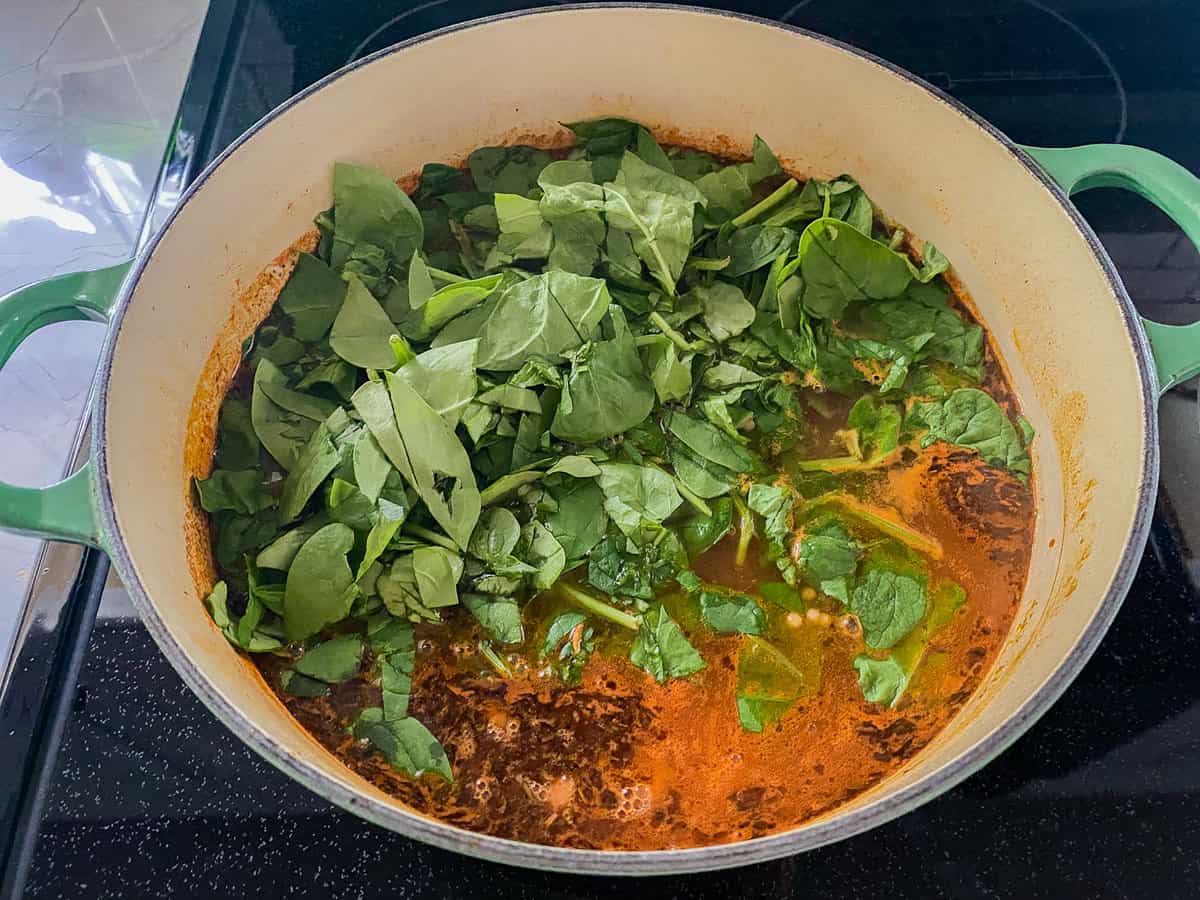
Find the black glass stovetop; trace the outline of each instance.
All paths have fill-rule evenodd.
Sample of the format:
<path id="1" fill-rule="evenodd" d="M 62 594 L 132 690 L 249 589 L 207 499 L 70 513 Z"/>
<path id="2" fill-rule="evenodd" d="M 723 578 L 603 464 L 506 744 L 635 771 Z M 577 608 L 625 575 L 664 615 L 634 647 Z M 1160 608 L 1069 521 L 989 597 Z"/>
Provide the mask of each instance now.
<path id="1" fill-rule="evenodd" d="M 76 692 L 64 676 L 48 692 L 60 701 L 61 731 L 49 727 L 38 758 L 7 761 L 31 774 L 7 865 L 10 889 L 35 897 L 626 897 L 1192 897 L 1200 895 L 1200 499 L 1200 432 L 1195 384 L 1178 387 L 1163 400 L 1163 478 L 1151 542 L 1127 601 L 1098 653 L 1060 702 L 1002 757 L 946 795 L 880 829 L 806 855 L 729 872 L 641 881 L 572 877 L 504 868 L 433 849 L 368 825 L 311 794 L 260 760 L 208 713 L 176 676 L 136 618 L 122 614 L 119 588 L 106 591 L 94 626 L 87 635 L 100 584 L 94 565 L 79 584 L 56 633 L 30 632 L 21 655 L 52 639 L 54 654 L 84 647 Z M 1200 8 L 1190 0 L 1016 0 L 958 3 L 930 0 L 728 1 L 729 8 L 785 21 L 845 40 L 908 68 L 965 102 L 1019 142 L 1042 146 L 1119 140 L 1156 149 L 1200 172 Z M 184 181 L 274 105 L 351 59 L 432 28 L 530 5 L 510 0 L 400 2 L 305 0 L 213 0 L 184 100 L 173 160 Z M 1099 190 L 1078 200 L 1117 263 L 1142 313 L 1171 323 L 1200 319 L 1200 257 L 1160 213 L 1131 195 Z"/>

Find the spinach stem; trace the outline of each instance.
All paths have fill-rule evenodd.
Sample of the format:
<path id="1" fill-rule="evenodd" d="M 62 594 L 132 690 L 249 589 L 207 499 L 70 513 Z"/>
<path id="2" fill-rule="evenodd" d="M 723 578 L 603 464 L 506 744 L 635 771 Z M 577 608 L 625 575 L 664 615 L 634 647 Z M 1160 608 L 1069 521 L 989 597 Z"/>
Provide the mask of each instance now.
<path id="1" fill-rule="evenodd" d="M 735 491 L 730 496 L 739 514 L 739 538 L 735 561 L 735 565 L 740 568 L 745 564 L 748 556 L 749 546 L 755 532 L 753 516 L 747 505 Z"/>
<path id="2" fill-rule="evenodd" d="M 826 471 L 830 472 L 863 471 L 886 466 L 895 461 L 898 455 L 894 452 L 864 459 L 860 459 L 852 456 L 828 458 L 801 460 L 794 464 L 795 468 L 801 471 Z"/>
<path id="3" fill-rule="evenodd" d="M 810 501 L 807 506 L 808 509 L 824 506 L 835 506 L 848 516 L 893 538 L 919 552 L 924 553 L 936 559 L 942 559 L 943 551 L 941 544 L 935 539 L 915 531 L 891 518 L 878 514 L 856 499 L 843 494 L 828 494 Z"/>
<path id="4" fill-rule="evenodd" d="M 580 607 L 610 622 L 614 623 L 630 630 L 637 631 L 640 625 L 640 617 L 634 615 L 602 601 L 588 593 L 568 584 L 559 583 L 558 587 L 567 598 Z"/>
<path id="5" fill-rule="evenodd" d="M 489 642 L 480 640 L 479 645 L 479 649 L 484 658 L 500 676 L 507 678 L 512 676 L 511 670 L 499 655 L 494 651 Z"/>
<path id="6" fill-rule="evenodd" d="M 667 337 L 680 349 L 689 352 L 695 349 L 687 339 L 667 322 L 659 312 L 654 311 L 649 314 L 649 320 Z"/>
<path id="7" fill-rule="evenodd" d="M 453 283 L 460 283 L 469 280 L 468 278 L 443 270 L 430 266 L 426 266 L 427 271 L 430 276 L 444 282 Z"/>
<path id="8" fill-rule="evenodd" d="M 735 229 L 749 224 L 784 201 L 788 197 L 798 189 L 797 179 L 791 178 L 762 200 L 747 210 L 732 219 L 731 223 Z"/>
<path id="9" fill-rule="evenodd" d="M 411 523 L 405 523 L 401 530 L 413 536 L 418 537 L 456 553 L 460 551 L 458 545 L 448 537 L 419 525 Z"/>

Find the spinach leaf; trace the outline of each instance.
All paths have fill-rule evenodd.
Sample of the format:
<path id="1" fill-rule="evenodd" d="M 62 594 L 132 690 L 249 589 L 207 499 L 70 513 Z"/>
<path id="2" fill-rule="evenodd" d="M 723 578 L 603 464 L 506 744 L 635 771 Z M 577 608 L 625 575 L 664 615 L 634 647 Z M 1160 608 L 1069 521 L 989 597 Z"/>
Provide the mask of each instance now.
<path id="1" fill-rule="evenodd" d="M 468 552 L 479 559 L 490 562 L 503 561 L 511 555 L 521 537 L 521 527 L 513 512 L 503 508 L 487 508 L 481 515 L 468 544 Z"/>
<path id="2" fill-rule="evenodd" d="M 413 337 L 424 340 L 438 331 L 453 319 L 466 312 L 477 307 L 491 296 L 502 283 L 504 275 L 496 274 L 469 280 L 447 284 L 431 295 L 421 308 L 421 323 Z"/>
<path id="3" fill-rule="evenodd" d="M 559 271 L 550 271 L 512 285 L 502 294 L 480 327 L 479 336 L 478 364 L 480 368 L 501 371 L 519 370 L 525 362 L 536 357 L 556 361 L 567 351 L 576 349 L 588 340 L 609 308 L 611 299 L 603 279 L 590 278 Z"/>
<path id="4" fill-rule="evenodd" d="M 595 649 L 595 633 L 593 628 L 587 624 L 586 616 L 575 612 L 566 612 L 556 617 L 550 625 L 543 643 L 541 658 L 552 657 L 556 658 L 555 669 L 566 684 L 576 684 L 580 681 L 583 668 Z"/>
<path id="5" fill-rule="evenodd" d="M 296 554 L 288 570 L 284 599 L 284 619 L 285 633 L 290 641 L 301 640 L 319 632 L 324 627 L 346 617 L 357 591 L 346 555 L 354 546 L 354 531 L 341 523 L 331 523 L 321 528 L 305 541 Z"/>
<path id="6" fill-rule="evenodd" d="M 456 586 L 463 573 L 463 563 L 461 557 L 442 547 L 434 546 L 420 546 L 412 552 L 412 564 L 421 604 L 427 609 L 432 610 L 458 604 L 459 599 Z"/>
<path id="7" fill-rule="evenodd" d="M 390 369 L 395 365 L 395 357 L 388 337 L 397 330 L 387 314 L 358 278 L 350 278 L 344 302 L 333 323 L 329 341 L 333 351 L 345 361 L 361 368 Z"/>
<path id="8" fill-rule="evenodd" d="M 380 248 L 394 260 L 407 260 L 422 244 L 424 235 L 423 224 L 420 214 L 410 198 L 385 174 L 367 167 L 340 162 L 334 164 L 334 233 L 330 264 L 336 269 L 343 268 L 356 246 L 364 243 Z"/>
<path id="9" fill-rule="evenodd" d="M 287 282 L 279 294 L 276 304 L 292 319 L 292 333 L 298 340 L 309 342 L 320 340 L 328 331 L 337 315 L 346 293 L 346 283 L 323 260 L 302 251 L 297 258 L 295 266 Z"/>
<path id="10" fill-rule="evenodd" d="M 530 146 L 516 145 L 507 147 L 486 147 L 477 149 L 471 153 L 468 159 L 468 166 L 478 190 L 488 192 L 526 195 L 536 186 L 538 174 L 553 160 L 546 151 Z"/>
<path id="11" fill-rule="evenodd" d="M 408 650 L 394 651 L 379 658 L 379 664 L 382 698 L 383 720 L 391 722 L 399 721 L 407 717 L 411 698 L 412 682 L 415 660 L 415 650 L 410 647 Z M 411 646 L 411 625 L 403 623 L 408 629 L 409 641 Z"/>
<path id="12" fill-rule="evenodd" d="M 329 693 L 329 684 L 301 674 L 293 670 L 288 669 L 281 672 L 279 678 L 280 687 L 284 692 L 294 696 L 310 698 L 323 696 Z"/>
<path id="13" fill-rule="evenodd" d="M 547 589 L 553 585 L 564 570 L 566 561 L 565 550 L 550 530 L 535 519 L 523 526 L 518 555 L 536 570 L 530 580 L 532 588 L 539 591 Z"/>
<path id="14" fill-rule="evenodd" d="M 503 383 L 485 391 L 478 396 L 479 402 L 515 411 L 532 413 L 537 416 L 541 411 L 538 395 L 530 389 L 516 386 L 508 383 Z"/>
<path id="15" fill-rule="evenodd" d="M 681 357 L 675 344 L 671 341 L 665 338 L 655 343 L 651 344 L 644 349 L 644 359 L 656 394 L 660 403 L 683 400 L 687 398 L 691 392 L 693 383 L 692 366 L 693 354 L 687 353 Z"/>
<path id="16" fill-rule="evenodd" d="M 469 457 L 458 438 L 444 419 L 427 404 L 407 381 L 390 372 L 386 376 L 387 388 L 376 382 L 368 382 L 355 393 L 353 403 L 385 454 L 422 500 L 435 520 L 459 546 L 466 546 L 479 515 L 480 499 Z"/>
<path id="17" fill-rule="evenodd" d="M 675 286 L 690 252 L 695 204 L 707 201 L 688 181 L 663 172 L 641 161 L 636 155 L 626 152 L 615 180 L 604 184 L 605 213 L 609 226 L 630 235 L 634 250 L 669 296 L 675 296 Z"/>
<path id="18" fill-rule="evenodd" d="M 338 408 L 338 404 L 328 400 L 290 388 L 282 382 L 265 381 L 261 386 L 264 394 L 282 410 L 316 422 L 323 422 Z"/>
<path id="19" fill-rule="evenodd" d="M 215 468 L 208 479 L 194 479 L 201 507 L 209 513 L 228 510 L 247 515 L 251 515 L 275 505 L 275 500 L 266 489 L 260 470 L 230 471 Z"/>
<path id="20" fill-rule="evenodd" d="M 795 587 L 784 582 L 766 582 L 758 586 L 758 592 L 765 600 L 791 612 L 805 613 L 808 607 Z"/>
<path id="21" fill-rule="evenodd" d="M 699 600 L 702 620 L 714 630 L 721 633 L 738 633 L 758 635 L 765 631 L 767 623 L 765 613 L 751 597 L 741 594 L 730 594 L 712 591 L 700 591 Z"/>
<path id="22" fill-rule="evenodd" d="M 561 458 L 547 470 L 546 475 L 563 473 L 579 479 L 597 477 L 600 473 L 600 469 L 594 460 L 586 456 L 576 455 L 568 455 Z"/>
<path id="23" fill-rule="evenodd" d="M 670 458 L 675 477 L 682 488 L 703 499 L 711 499 L 727 493 L 738 483 L 736 474 L 723 466 L 713 463 L 693 453 L 685 447 L 675 446 L 671 448 Z"/>
<path id="24" fill-rule="evenodd" d="M 720 224 L 747 210 L 752 204 L 752 188 L 766 178 L 781 174 L 782 169 L 766 142 L 756 135 L 753 146 L 753 159 L 749 162 L 726 166 L 696 179 L 696 187 L 705 195 L 708 204 L 707 215 L 712 222 Z"/>
<path id="25" fill-rule="evenodd" d="M 417 777 L 426 773 L 438 774 L 448 782 L 453 782 L 453 773 L 442 746 L 423 724 L 411 716 L 392 721 L 386 718 L 382 708 L 370 707 L 360 711 L 352 727 L 354 736 L 360 740 L 366 740 L 379 751 L 393 768 Z"/>
<path id="26" fill-rule="evenodd" d="M 643 616 L 630 653 L 630 659 L 635 665 L 649 673 L 660 683 L 672 678 L 686 677 L 704 668 L 705 663 L 679 627 L 661 604 L 654 604 Z"/>
<path id="27" fill-rule="evenodd" d="M 614 305 L 609 308 L 610 327 L 605 330 L 607 339 L 586 344 L 571 356 L 571 371 L 565 381 L 550 431 L 557 438 L 578 443 L 587 443 L 626 431 L 644 421 L 654 406 L 654 387 L 646 373 L 633 336 L 629 331 L 622 308 Z"/>
<path id="28" fill-rule="evenodd" d="M 807 582 L 827 594 L 846 602 L 848 598 L 848 578 L 855 573 L 862 550 L 861 546 L 836 519 L 827 518 L 806 524 L 796 552 L 796 561 L 803 573 Z"/>
<path id="29" fill-rule="evenodd" d="M 670 412 L 665 418 L 665 424 L 670 433 L 701 458 L 738 473 L 750 472 L 756 468 L 756 458 L 750 450 L 713 425 L 678 412 Z"/>
<path id="30" fill-rule="evenodd" d="M 280 524 L 288 524 L 299 516 L 310 498 L 339 464 L 341 455 L 331 439 L 329 427 L 323 422 L 314 433 L 299 454 L 293 467 L 284 482 L 279 504 Z"/>
<path id="31" fill-rule="evenodd" d="M 598 119 L 563 124 L 576 135 L 577 145 L 587 153 L 590 159 L 599 156 L 620 155 L 634 142 L 640 126 L 636 123 L 622 118 L 602 118 Z"/>
<path id="32" fill-rule="evenodd" d="M 471 339 L 427 350 L 396 370 L 396 375 L 411 384 L 429 406 L 441 415 L 448 425 L 456 426 L 468 404 L 475 398 L 477 387 L 475 366 L 479 340 Z"/>
<path id="33" fill-rule="evenodd" d="M 904 293 L 913 278 L 906 258 L 840 220 L 823 217 L 811 223 L 802 234 L 799 242 L 800 270 L 804 284 L 802 300 L 805 309 L 813 315 L 822 318 L 838 318 L 849 302 L 857 300 L 894 298 Z"/>
<path id="34" fill-rule="evenodd" d="M 233 396 L 227 396 L 221 407 L 220 413 L 214 464 L 217 469 L 241 470 L 253 468 L 259 464 L 261 444 L 255 432 L 248 403 Z"/>
<path id="35" fill-rule="evenodd" d="M 887 649 L 904 637 L 920 622 L 926 611 L 926 596 L 924 582 L 914 577 L 883 568 L 871 568 L 850 594 L 849 610 L 858 616 L 862 626 L 866 645 L 873 649 Z"/>
<path id="36" fill-rule="evenodd" d="M 325 361 L 314 368 L 305 375 L 296 386 L 298 391 L 303 391 L 319 385 L 327 385 L 335 391 L 338 396 L 347 402 L 352 394 L 357 382 L 356 368 L 336 357 Z"/>
<path id="37" fill-rule="evenodd" d="M 604 495 L 599 486 L 593 479 L 584 480 L 571 478 L 550 491 L 556 503 L 556 509 L 545 514 L 543 523 L 563 547 L 568 567 L 572 568 L 586 558 L 603 537 L 607 529 L 608 517 L 603 508 Z"/>
<path id="38" fill-rule="evenodd" d="M 260 550 L 256 557 L 255 562 L 258 567 L 286 571 L 290 566 L 300 548 L 315 532 L 328 523 L 328 518 L 321 513 L 307 519 L 300 525 L 280 535 Z"/>
<path id="39" fill-rule="evenodd" d="M 214 622 L 231 644 L 248 652 L 268 652 L 279 648 L 283 645 L 277 638 L 258 630 L 263 614 L 263 609 L 253 597 L 248 598 L 246 610 L 240 618 L 235 620 L 228 610 L 228 590 L 225 581 L 218 581 L 204 601 Z"/>
<path id="40" fill-rule="evenodd" d="M 342 634 L 320 643 L 308 649 L 294 664 L 295 671 L 310 678 L 331 684 L 338 684 L 347 681 L 357 673 L 361 665 L 364 646 L 361 638 L 357 635 Z"/>
<path id="41" fill-rule="evenodd" d="M 380 498 L 376 520 L 367 534 L 363 556 L 355 576 L 356 582 L 362 582 L 372 566 L 387 549 L 407 517 L 408 508 Z"/>
<path id="42" fill-rule="evenodd" d="M 938 440 L 978 451 L 986 463 L 1001 468 L 1006 468 L 1023 482 L 1027 482 L 1031 472 L 1030 458 L 1016 430 L 996 401 L 982 391 L 972 388 L 954 390 L 945 401 L 918 403 L 912 411 L 911 419 L 914 423 L 925 426 L 928 430 L 922 439 L 922 446 L 929 446 Z"/>
<path id="43" fill-rule="evenodd" d="M 636 155 L 645 162 L 665 172 L 672 174 L 677 174 L 670 159 L 651 134 L 646 128 L 639 126 L 636 131 L 635 148 Z"/>
<path id="44" fill-rule="evenodd" d="M 858 674 L 859 680 L 865 699 L 891 708 L 908 686 L 909 676 L 898 662 L 891 656 L 881 660 L 873 658 L 865 654 L 858 654 L 853 661 L 853 665 Z"/>
<path id="45" fill-rule="evenodd" d="M 747 731 L 757 733 L 779 720 L 796 701 L 815 686 L 806 683 L 805 673 L 775 647 L 760 638 L 746 637 L 738 655 L 736 700 L 741 726 Z"/>
<path id="46" fill-rule="evenodd" d="M 287 377 L 269 360 L 264 358 L 259 361 L 256 368 L 251 403 L 251 417 L 255 433 L 272 458 L 286 471 L 290 469 L 296 456 L 317 428 L 317 422 L 286 410 L 271 400 L 266 391 L 274 387 L 287 387 Z"/>
<path id="47" fill-rule="evenodd" d="M 645 537 L 646 523 L 654 524 L 661 523 L 679 506 L 682 500 L 671 477 L 660 469 L 621 463 L 603 463 L 598 481 L 599 486 L 605 497 L 604 508 L 613 521 L 627 537 L 636 542 Z"/>
<path id="48" fill-rule="evenodd" d="M 374 437 L 368 433 L 360 438 L 355 444 L 352 453 L 352 461 L 354 477 L 360 491 L 372 503 L 378 499 L 393 468 Z"/>
<path id="49" fill-rule="evenodd" d="M 737 278 L 769 265 L 782 255 L 791 253 L 797 246 L 797 234 L 789 228 L 759 224 L 736 230 L 731 234 L 722 252 L 730 258 L 730 264 L 722 273 L 727 276 Z"/>
<path id="50" fill-rule="evenodd" d="M 741 333 L 754 322 L 756 314 L 755 307 L 747 301 L 741 289 L 735 285 L 722 281 L 715 281 L 711 284 L 697 286 L 689 292 L 688 297 L 699 301 L 702 306 L 705 325 L 711 333 L 714 340 L 721 343 Z"/>
<path id="51" fill-rule="evenodd" d="M 683 522 L 679 528 L 680 538 L 689 556 L 693 560 L 716 544 L 732 529 L 733 503 L 729 497 L 721 497 L 710 504 L 712 514 L 708 516 L 698 513 L 693 514 Z"/>
<path id="52" fill-rule="evenodd" d="M 490 638 L 502 644 L 518 644 L 524 642 L 524 632 L 519 607 L 515 599 L 508 597 L 498 597 L 479 594 L 465 593 L 461 596 L 463 604 L 477 621 L 485 634 Z"/>
<path id="53" fill-rule="evenodd" d="M 900 299 L 886 303 L 865 303 L 858 314 L 867 336 L 882 340 L 905 339 L 927 334 L 931 336 L 921 349 L 919 358 L 944 362 L 961 370 L 977 381 L 982 377 L 983 350 L 984 344 L 983 331 L 980 326 L 967 323 L 949 304 L 946 290 L 939 285 L 913 283 Z"/>

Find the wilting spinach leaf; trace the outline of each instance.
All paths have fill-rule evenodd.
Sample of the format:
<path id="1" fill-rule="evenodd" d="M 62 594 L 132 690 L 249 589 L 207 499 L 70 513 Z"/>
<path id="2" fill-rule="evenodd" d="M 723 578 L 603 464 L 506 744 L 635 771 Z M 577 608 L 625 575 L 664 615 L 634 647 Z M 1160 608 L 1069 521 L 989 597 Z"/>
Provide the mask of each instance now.
<path id="1" fill-rule="evenodd" d="M 524 630 L 521 619 L 520 609 L 515 599 L 508 597 L 500 597 L 469 593 L 461 595 L 463 604 L 479 623 L 485 634 L 492 639 L 503 644 L 518 644 L 524 641 Z"/>
<path id="2" fill-rule="evenodd" d="M 262 472 L 257 469 L 234 471 L 215 469 L 207 479 L 195 479 L 195 484 L 201 507 L 210 514 L 227 509 L 248 516 L 275 505 L 275 501 L 262 481 Z"/>
<path id="3" fill-rule="evenodd" d="M 394 768 L 415 776 L 427 773 L 438 774 L 447 781 L 453 782 L 453 775 L 449 762 L 439 741 L 417 719 L 410 717 L 393 720 L 385 717 L 384 710 L 378 707 L 362 709 L 354 721 L 353 732 L 356 738 L 370 742 Z"/>
<path id="4" fill-rule="evenodd" d="M 914 423 L 923 424 L 928 430 L 922 439 L 923 447 L 942 441 L 978 451 L 986 463 L 1002 468 L 1006 468 L 1023 481 L 1027 481 L 1031 471 L 1030 459 L 1018 433 L 996 401 L 983 391 L 973 388 L 956 389 L 945 401 L 918 403 L 910 416 Z"/>
<path id="5" fill-rule="evenodd" d="M 714 630 L 723 633 L 739 633 L 755 635 L 762 634 L 766 628 L 766 616 L 760 606 L 750 597 L 743 594 L 727 593 L 705 590 L 700 592 L 699 599 L 702 620 Z"/>
<path id="6" fill-rule="evenodd" d="M 806 684 L 805 673 L 781 652 L 766 641 L 755 637 L 746 637 L 738 654 L 736 702 L 741 725 L 747 732 L 761 732 L 765 727 L 778 721 L 791 706 L 813 686 Z"/>
<path id="7" fill-rule="evenodd" d="M 858 617 L 862 625 L 865 643 L 872 649 L 887 649 L 904 637 L 914 628 L 926 613 L 926 598 L 924 582 L 916 577 L 881 568 L 871 568 L 850 593 L 849 609 Z"/>
<path id="8" fill-rule="evenodd" d="M 655 678 L 660 683 L 672 678 L 686 677 L 704 668 L 705 663 L 679 627 L 661 604 L 655 604 L 642 617 L 641 624 L 630 653 L 630 660 Z"/>
<path id="9" fill-rule="evenodd" d="M 362 639 L 358 635 L 344 634 L 331 638 L 308 649 L 294 664 L 295 671 L 310 678 L 332 684 L 342 683 L 353 677 L 360 668 L 364 646 Z"/>

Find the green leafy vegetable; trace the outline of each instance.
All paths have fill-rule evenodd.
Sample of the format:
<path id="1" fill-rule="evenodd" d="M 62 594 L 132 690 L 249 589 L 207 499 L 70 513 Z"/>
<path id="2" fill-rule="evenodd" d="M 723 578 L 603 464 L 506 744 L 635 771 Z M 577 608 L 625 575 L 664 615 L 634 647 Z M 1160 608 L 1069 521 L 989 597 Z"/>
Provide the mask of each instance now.
<path id="1" fill-rule="evenodd" d="M 364 647 L 363 640 L 357 635 L 344 634 L 334 637 L 309 648 L 294 664 L 295 671 L 307 677 L 331 684 L 343 683 L 353 677 L 360 668 Z"/>
<path id="2" fill-rule="evenodd" d="M 279 306 L 291 319 L 294 336 L 303 341 L 317 341 L 327 333 L 338 314 L 347 291 L 347 285 L 333 270 L 317 257 L 302 252 L 298 255 L 294 269 L 279 295 L 277 302 Z"/>
<path id="3" fill-rule="evenodd" d="M 699 595 L 701 614 L 703 621 L 717 632 L 726 633 L 762 634 L 766 629 L 766 617 L 762 609 L 751 597 L 741 594 L 729 594 L 711 591 L 701 591 Z"/>
<path id="4" fill-rule="evenodd" d="M 453 781 L 453 773 L 444 750 L 439 742 L 422 723 L 413 718 L 387 719 L 384 710 L 378 707 L 370 707 L 360 711 L 353 726 L 353 732 L 356 738 L 370 742 L 394 768 L 415 776 L 427 773 L 437 774 L 447 781 Z"/>
<path id="5" fill-rule="evenodd" d="M 361 368 L 390 369 L 395 363 L 395 357 L 388 337 L 395 332 L 395 327 L 384 310 L 358 278 L 350 278 L 344 302 L 333 323 L 330 335 L 330 346 L 344 361 Z"/>
<path id="6" fill-rule="evenodd" d="M 913 422 L 925 425 L 928 430 L 922 439 L 923 447 L 942 441 L 978 451 L 986 463 L 1002 468 L 1006 468 L 1023 481 L 1027 481 L 1031 471 L 1030 459 L 1019 434 L 995 400 L 981 390 L 970 388 L 957 389 L 944 401 L 918 404 L 911 414 Z"/>
<path id="7" fill-rule="evenodd" d="M 875 649 L 886 649 L 894 645 L 911 631 L 926 613 L 926 597 L 924 583 L 915 577 L 880 568 L 872 568 L 850 594 L 848 608 L 858 616 L 863 628 L 864 639 L 868 647 Z"/>
<path id="8" fill-rule="evenodd" d="M 655 604 L 643 615 L 640 627 L 630 653 L 631 662 L 651 675 L 660 683 L 672 678 L 686 677 L 704 668 L 705 663 L 679 627 L 661 604 Z"/>
<path id="9" fill-rule="evenodd" d="M 357 591 L 346 555 L 354 546 L 354 532 L 341 523 L 332 523 L 321 528 L 308 538 L 296 553 L 288 571 L 284 600 L 284 624 L 288 640 L 301 640 L 315 634 L 328 625 L 343 619 L 348 613 Z"/>
<path id="10" fill-rule="evenodd" d="M 766 726 L 776 723 L 799 698 L 814 686 L 806 683 L 805 673 L 781 652 L 765 640 L 755 637 L 746 637 L 738 654 L 736 701 L 740 723 L 747 732 L 762 732 Z"/>

